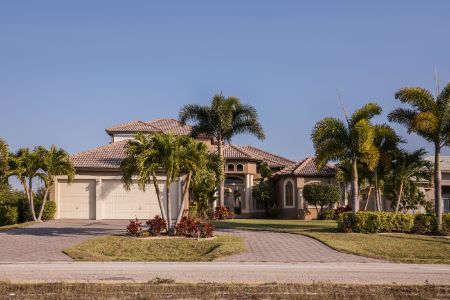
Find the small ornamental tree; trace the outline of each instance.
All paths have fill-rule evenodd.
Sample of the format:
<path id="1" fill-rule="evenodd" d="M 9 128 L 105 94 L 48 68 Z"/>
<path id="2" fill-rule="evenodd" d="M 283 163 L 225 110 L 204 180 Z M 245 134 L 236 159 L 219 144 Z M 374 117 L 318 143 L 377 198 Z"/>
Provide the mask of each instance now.
<path id="1" fill-rule="evenodd" d="M 335 203 L 339 202 L 341 195 L 341 191 L 339 187 L 331 184 L 316 183 L 314 184 L 310 184 L 305 186 L 303 190 L 303 195 L 306 201 L 310 204 L 315 205 L 318 215 L 319 219 L 323 213 L 323 210 L 325 206 L 329 207 Z M 320 210 L 319 212 L 318 206 L 320 206 Z"/>

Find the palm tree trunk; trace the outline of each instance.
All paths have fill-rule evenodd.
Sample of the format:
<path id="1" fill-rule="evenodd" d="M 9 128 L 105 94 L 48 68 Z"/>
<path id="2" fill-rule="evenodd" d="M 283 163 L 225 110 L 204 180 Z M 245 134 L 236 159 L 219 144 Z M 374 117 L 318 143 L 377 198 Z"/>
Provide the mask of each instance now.
<path id="1" fill-rule="evenodd" d="M 163 201 L 162 203 L 161 195 L 159 187 L 157 180 L 157 178 L 155 174 L 152 175 L 153 182 L 157 196 L 158 201 L 161 213 L 161 217 L 165 220 L 167 219 L 165 211 Z M 168 230 L 169 228 L 167 227 L 166 229 Z M 167 225 L 168 227 L 168 224 Z"/>
<path id="2" fill-rule="evenodd" d="M 45 207 L 49 193 L 50 186 L 48 189 L 46 186 L 44 196 L 42 202 L 39 213 L 38 218 L 37 216 L 38 221 L 41 221 L 42 217 Z"/>
<path id="3" fill-rule="evenodd" d="M 395 212 L 398 212 L 399 211 L 400 203 L 402 197 L 403 189 L 403 181 L 401 181 L 400 184 L 398 193 L 397 197 L 397 201 L 396 205 Z"/>
<path id="4" fill-rule="evenodd" d="M 169 230 L 168 234 L 171 235 L 172 235 L 173 231 L 172 220 L 171 212 L 170 189 L 171 181 L 168 179 L 169 177 L 167 173 L 166 185 L 165 190 L 166 188 L 166 194 L 167 212 L 167 222 Z"/>
<path id="5" fill-rule="evenodd" d="M 225 178 L 223 178 L 219 186 L 219 204 L 220 206 L 224 206 L 224 182 Z M 218 142 L 218 150 L 220 158 L 222 162 L 222 170 L 224 173 L 225 168 L 224 165 L 223 142 L 224 141 L 220 140 Z"/>
<path id="6" fill-rule="evenodd" d="M 367 199 L 365 205 L 364 210 L 367 211 L 369 200 L 370 202 L 371 190 L 372 192 L 372 188 L 370 185 L 369 190 L 367 195 Z"/>
<path id="7" fill-rule="evenodd" d="M 375 202 L 376 210 L 379 211 L 381 210 L 379 199 L 379 191 L 378 178 L 378 174 L 376 169 L 374 172 L 374 176 L 375 194 Z"/>
<path id="8" fill-rule="evenodd" d="M 182 217 L 184 208 L 188 197 L 187 193 L 189 193 L 189 188 L 192 175 L 192 174 L 190 171 L 187 176 L 186 182 L 184 190 L 182 194 L 182 201 L 181 205 L 179 209 L 178 216 L 175 225 L 179 223 Z"/>
<path id="9" fill-rule="evenodd" d="M 441 189 L 442 180 L 440 166 L 440 147 L 439 143 L 435 143 L 435 153 L 434 172 L 435 206 L 435 213 L 438 219 L 439 230 L 440 229 L 442 225 L 443 201 L 442 196 L 442 187 Z"/>
<path id="10" fill-rule="evenodd" d="M 352 211 L 355 212 L 359 211 L 359 204 L 358 185 L 358 179 L 357 162 L 356 158 L 352 158 L 352 162 L 351 189 L 352 193 L 351 202 Z"/>
<path id="11" fill-rule="evenodd" d="M 32 185 L 32 178 L 29 178 L 28 189 L 28 196 L 30 208 L 31 213 L 33 220 L 34 221 L 38 221 L 36 217 L 34 206 L 33 192 Z"/>

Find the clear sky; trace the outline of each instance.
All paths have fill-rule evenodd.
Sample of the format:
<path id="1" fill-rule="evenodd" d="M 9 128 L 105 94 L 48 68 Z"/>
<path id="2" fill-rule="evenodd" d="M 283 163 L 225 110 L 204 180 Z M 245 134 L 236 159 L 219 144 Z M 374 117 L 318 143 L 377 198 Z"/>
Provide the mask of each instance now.
<path id="1" fill-rule="evenodd" d="M 419 85 L 434 90 L 434 68 L 437 68 L 442 85 L 450 81 L 450 1 L 180 1 L 0 1 L 0 136 L 6 139 L 13 149 L 24 146 L 56 144 L 72 153 L 109 143 L 104 128 L 134 119 L 147 120 L 162 117 L 176 117 L 181 106 L 188 103 L 207 104 L 214 93 L 237 96 L 257 108 L 268 139 L 261 143 L 251 136 L 240 136 L 234 139 L 235 144 L 253 144 L 292 159 L 299 159 L 314 153 L 309 136 L 314 123 L 322 117 L 343 115 L 336 94 L 336 88 L 340 90 L 346 108 L 350 111 L 369 101 L 376 101 L 384 107 L 384 115 L 376 121 L 384 123 L 386 114 L 400 104 L 392 97 L 398 88 Z M 406 135 L 409 149 L 427 145 L 423 140 Z"/>

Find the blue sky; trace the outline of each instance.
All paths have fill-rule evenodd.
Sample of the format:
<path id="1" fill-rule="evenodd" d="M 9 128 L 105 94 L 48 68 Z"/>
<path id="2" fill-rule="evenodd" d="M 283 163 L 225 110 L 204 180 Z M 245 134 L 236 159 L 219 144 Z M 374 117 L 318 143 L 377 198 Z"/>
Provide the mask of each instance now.
<path id="1" fill-rule="evenodd" d="M 24 146 L 56 144 L 72 153 L 108 143 L 104 128 L 134 119 L 147 120 L 160 117 L 176 117 L 181 106 L 188 103 L 207 104 L 214 93 L 237 96 L 257 108 L 268 139 L 261 143 L 251 136 L 239 136 L 233 141 L 238 144 L 253 144 L 295 160 L 313 154 L 310 133 L 315 121 L 327 116 L 343 116 L 336 94 L 336 88 L 340 90 L 347 110 L 352 110 L 369 101 L 376 101 L 384 107 L 384 115 L 376 121 L 384 123 L 386 114 L 400 104 L 392 97 L 399 87 L 419 85 L 434 90 L 434 70 L 436 66 L 442 85 L 450 81 L 449 1 L 196 1 L 109 1 L 0 1 L 0 136 L 6 139 L 13 149 Z M 420 138 L 405 135 L 409 141 L 408 148 L 427 146 Z"/>

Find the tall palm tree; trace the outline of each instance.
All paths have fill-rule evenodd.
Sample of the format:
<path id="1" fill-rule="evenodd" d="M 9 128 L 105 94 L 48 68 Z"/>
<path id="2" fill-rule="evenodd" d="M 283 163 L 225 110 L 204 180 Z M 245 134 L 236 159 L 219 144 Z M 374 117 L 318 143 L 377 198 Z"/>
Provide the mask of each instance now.
<path id="1" fill-rule="evenodd" d="M 160 162 L 153 148 L 153 140 L 141 133 L 135 135 L 133 140 L 129 140 L 125 148 L 126 156 L 121 165 L 122 181 L 126 190 L 129 190 L 133 182 L 133 178 L 136 174 L 138 177 L 138 186 L 145 191 L 146 184 L 153 183 L 161 213 L 163 219 L 167 220 L 167 217 L 161 195 L 157 178 L 157 173 L 160 167 Z M 146 160 L 141 159 L 144 155 L 148 156 Z"/>
<path id="2" fill-rule="evenodd" d="M 394 155 L 398 149 L 398 145 L 405 142 L 395 131 L 393 128 L 386 124 L 378 124 L 374 125 L 375 133 L 374 144 L 377 148 L 380 154 L 379 161 L 376 167 L 373 172 L 373 179 L 375 191 L 376 201 L 377 206 L 378 210 L 382 210 L 381 191 L 381 187 L 383 179 L 388 173 L 391 168 L 391 163 Z"/>
<path id="3" fill-rule="evenodd" d="M 7 175 L 8 165 L 9 149 L 8 145 L 5 140 L 4 140 L 0 138 L 0 183 L 1 183 L 7 179 L 6 173 Z"/>
<path id="4" fill-rule="evenodd" d="M 439 225 L 442 225 L 443 201 L 442 197 L 440 161 L 440 154 L 442 148 L 450 145 L 450 83 L 440 92 L 438 87 L 434 97 L 430 91 L 420 87 L 409 87 L 401 89 L 396 92 L 395 97 L 403 103 L 409 104 L 410 108 L 397 108 L 388 115 L 389 120 L 400 124 L 406 127 L 409 133 L 414 132 L 426 140 L 434 145 L 434 178 L 435 200 L 435 213 L 438 218 Z"/>
<path id="5" fill-rule="evenodd" d="M 137 134 L 134 140 L 130 140 L 126 147 L 127 156 L 123 161 L 121 165 L 122 175 L 122 179 L 126 188 L 129 189 L 134 175 L 138 175 L 138 182 L 141 189 L 145 189 L 145 185 L 152 181 L 155 187 L 156 192 L 162 215 L 167 221 L 167 231 L 172 234 L 174 226 L 181 220 L 184 207 L 186 206 L 187 197 L 192 176 L 206 166 L 209 153 L 205 144 L 196 141 L 189 137 L 183 136 L 176 136 L 169 134 L 155 134 L 148 138 L 141 134 Z M 182 202 L 178 209 L 176 222 L 173 225 L 172 216 L 172 210 L 170 189 L 171 185 L 181 175 L 186 175 L 186 180 L 182 195 Z M 164 170 L 166 174 L 165 188 L 166 208 L 164 206 L 158 184 L 156 175 L 159 170 Z"/>
<path id="6" fill-rule="evenodd" d="M 259 122 L 256 109 L 250 105 L 242 104 L 239 98 L 233 97 L 225 97 L 219 93 L 213 96 L 210 106 L 195 105 L 191 104 L 184 106 L 179 113 L 179 119 L 182 124 L 186 124 L 187 121 L 193 121 L 194 122 L 191 134 L 194 138 L 202 134 L 214 137 L 217 143 L 219 156 L 222 160 L 222 169 L 224 169 L 223 148 L 225 142 L 230 142 L 233 137 L 238 134 L 247 133 L 255 135 L 258 139 L 263 140 L 265 136 L 263 129 Z M 219 205 L 224 205 L 224 183 L 222 179 L 219 189 Z"/>
<path id="7" fill-rule="evenodd" d="M 430 178 L 432 164 L 423 157 L 426 155 L 426 150 L 422 148 L 413 152 L 409 152 L 404 150 L 398 150 L 392 162 L 392 170 L 390 177 L 395 183 L 395 193 L 397 197 L 395 207 L 395 212 L 399 212 L 400 203 L 404 193 L 404 188 L 409 182 L 415 184 L 419 181 L 424 180 L 428 181 Z"/>
<path id="8" fill-rule="evenodd" d="M 373 117 L 381 113 L 381 107 L 375 103 L 369 103 L 355 111 L 349 118 L 347 115 L 345 121 L 335 118 L 325 118 L 316 123 L 311 135 L 315 150 L 317 167 L 321 168 L 329 161 L 336 161 L 350 159 L 352 167 L 351 180 L 351 189 L 352 195 L 350 204 L 354 212 L 359 211 L 358 182 L 358 173 L 357 166 L 358 162 L 366 164 L 370 170 L 374 170 L 378 163 L 379 156 L 379 152 L 374 144 L 375 130 L 370 121 Z"/>
<path id="9" fill-rule="evenodd" d="M 28 203 L 31 215 L 34 221 L 38 221 L 36 215 L 34 206 L 33 185 L 33 179 L 39 176 L 41 170 L 42 162 L 39 156 L 36 151 L 30 151 L 29 148 L 21 148 L 16 152 L 10 155 L 9 160 L 9 165 L 8 176 L 14 176 L 18 179 L 22 186 L 27 196 Z"/>
<path id="10" fill-rule="evenodd" d="M 53 188 L 54 182 L 54 177 L 64 175 L 68 177 L 68 182 L 72 181 L 75 175 L 75 169 L 70 160 L 69 154 L 62 148 L 58 148 L 53 144 L 48 150 L 44 147 L 40 146 L 35 149 L 36 154 L 41 161 L 41 172 L 38 172 L 37 176 L 41 179 L 44 184 L 44 194 L 42 202 L 37 219 L 39 221 L 41 221 L 45 206 L 48 200 L 49 192 Z"/>

